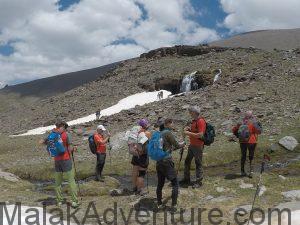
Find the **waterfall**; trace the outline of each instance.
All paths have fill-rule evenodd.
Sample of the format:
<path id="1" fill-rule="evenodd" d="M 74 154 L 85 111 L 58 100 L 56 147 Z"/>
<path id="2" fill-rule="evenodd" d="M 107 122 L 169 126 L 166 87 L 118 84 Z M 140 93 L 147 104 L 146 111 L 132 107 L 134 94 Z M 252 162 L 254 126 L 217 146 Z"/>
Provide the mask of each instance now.
<path id="1" fill-rule="evenodd" d="M 215 76 L 213 82 L 214 83 L 219 80 L 221 73 L 222 75 L 222 70 L 220 69 L 218 69 L 218 72 Z"/>
<path id="2" fill-rule="evenodd" d="M 183 78 L 182 83 L 180 89 L 181 94 L 183 92 L 187 92 L 191 91 L 192 83 L 194 79 L 194 75 L 198 72 L 196 71 L 194 72 L 193 72 L 187 75 Z"/>

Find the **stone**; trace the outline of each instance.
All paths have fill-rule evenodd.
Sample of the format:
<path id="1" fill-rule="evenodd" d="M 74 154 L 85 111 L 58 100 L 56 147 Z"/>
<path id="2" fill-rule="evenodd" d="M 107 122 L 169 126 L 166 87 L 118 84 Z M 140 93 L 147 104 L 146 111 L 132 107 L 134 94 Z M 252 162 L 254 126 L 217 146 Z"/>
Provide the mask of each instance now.
<path id="1" fill-rule="evenodd" d="M 226 190 L 222 187 L 218 187 L 217 186 L 216 191 L 220 193 L 225 191 Z"/>
<path id="2" fill-rule="evenodd" d="M 290 136 L 286 136 L 284 137 L 279 140 L 279 144 L 281 145 L 288 150 L 292 151 L 296 148 L 299 143 L 298 142 L 294 137 Z"/>
<path id="3" fill-rule="evenodd" d="M 278 144 L 277 143 L 273 143 L 270 147 L 270 149 L 269 147 L 270 152 L 275 152 L 279 150 L 280 148 Z"/>
<path id="4" fill-rule="evenodd" d="M 258 195 L 260 197 L 264 194 L 267 189 L 266 188 L 263 184 L 260 188 Z"/>
<path id="5" fill-rule="evenodd" d="M 293 201 L 298 200 L 299 202 L 300 198 L 300 190 L 290 190 L 292 191 L 283 192 L 281 193 L 286 201 Z"/>
<path id="6" fill-rule="evenodd" d="M 253 184 L 244 183 L 244 182 L 242 179 L 240 186 L 240 188 L 245 189 L 249 189 L 254 187 Z"/>
<path id="7" fill-rule="evenodd" d="M 286 180 L 287 178 L 281 175 L 277 176 L 282 180 Z"/>
<path id="8" fill-rule="evenodd" d="M 17 182 L 21 179 L 19 177 L 14 174 L 8 172 L 4 172 L 0 170 L 0 178 L 4 179 L 11 182 Z"/>

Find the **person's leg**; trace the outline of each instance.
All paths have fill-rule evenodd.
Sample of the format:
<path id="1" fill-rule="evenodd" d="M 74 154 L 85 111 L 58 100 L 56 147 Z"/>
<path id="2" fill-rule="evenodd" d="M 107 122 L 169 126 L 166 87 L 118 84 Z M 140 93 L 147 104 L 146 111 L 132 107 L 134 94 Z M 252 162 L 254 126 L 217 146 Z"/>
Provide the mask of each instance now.
<path id="1" fill-rule="evenodd" d="M 200 185 L 201 185 L 201 183 L 203 179 L 203 165 L 202 167 L 203 146 L 198 146 L 200 147 L 194 147 L 191 149 L 195 158 L 196 172 L 196 183 Z"/>
<path id="2" fill-rule="evenodd" d="M 133 191 L 136 192 L 137 190 L 137 182 L 138 170 L 138 166 L 134 165 L 133 164 L 132 171 L 132 179 Z"/>
<path id="3" fill-rule="evenodd" d="M 162 165 L 158 165 L 161 163 L 159 162 L 158 162 L 156 167 L 157 169 L 157 178 L 158 180 L 156 192 L 157 198 L 157 202 L 158 206 L 162 205 L 162 190 L 164 186 L 165 182 L 165 176 L 163 172 L 160 170 L 164 169 L 162 167 Z"/>
<path id="4" fill-rule="evenodd" d="M 256 146 L 256 144 L 250 144 L 248 145 L 249 153 L 249 157 L 250 171 L 250 175 L 248 175 L 252 178 L 254 170 L 253 166 L 253 162 Z"/>
<path id="5" fill-rule="evenodd" d="M 173 178 L 175 179 L 171 180 L 172 190 L 172 197 L 171 195 L 172 201 L 172 206 L 176 206 L 177 205 L 177 201 L 178 197 L 179 189 L 178 179 L 177 178 Z"/>
<path id="6" fill-rule="evenodd" d="M 72 203 L 73 204 L 75 204 L 74 207 L 77 203 L 78 205 L 77 188 L 77 187 L 75 179 L 74 169 L 71 170 L 67 172 L 66 173 L 68 183 L 71 195 Z"/>
<path id="7" fill-rule="evenodd" d="M 106 158 L 106 154 L 105 153 L 103 154 L 99 154 L 99 169 L 98 167 L 99 170 L 100 178 L 102 178 L 102 174 L 105 164 Z"/>
<path id="8" fill-rule="evenodd" d="M 245 143 L 240 143 L 241 155 L 241 175 L 244 176 L 246 175 L 245 170 L 245 165 L 247 153 L 247 144 Z"/>
<path id="9" fill-rule="evenodd" d="M 61 187 L 63 179 L 63 173 L 61 172 L 55 172 L 55 184 L 56 200 L 58 204 L 61 204 L 63 202 L 62 189 Z"/>
<path id="10" fill-rule="evenodd" d="M 188 151 L 188 153 L 185 160 L 184 174 L 184 178 L 182 182 L 180 183 L 190 183 L 190 172 L 191 162 L 194 156 L 191 149 L 191 146 L 189 146 Z"/>
<path id="11" fill-rule="evenodd" d="M 95 170 L 96 180 L 99 181 L 101 177 L 100 170 L 100 153 L 96 153 L 97 161 Z"/>
<path id="12" fill-rule="evenodd" d="M 139 192 L 142 191 L 145 186 L 145 182 L 144 182 L 146 174 L 146 170 L 142 168 L 139 168 L 138 170 L 137 181 L 136 183 L 137 189 Z"/>

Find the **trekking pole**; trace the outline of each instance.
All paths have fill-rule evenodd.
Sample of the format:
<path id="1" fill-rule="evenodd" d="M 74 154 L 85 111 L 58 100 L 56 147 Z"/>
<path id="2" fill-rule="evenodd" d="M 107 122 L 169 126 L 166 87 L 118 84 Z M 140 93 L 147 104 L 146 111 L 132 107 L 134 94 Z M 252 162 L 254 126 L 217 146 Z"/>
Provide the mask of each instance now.
<path id="1" fill-rule="evenodd" d="M 261 166 L 260 174 L 258 183 L 257 185 L 255 194 L 253 200 L 250 213 L 248 220 L 248 221 L 247 225 L 249 225 L 251 218 L 251 214 L 254 207 L 255 202 L 258 195 L 260 191 L 261 182 L 262 178 L 262 175 L 265 169 L 265 165 L 267 161 L 270 161 L 270 156 L 266 154 L 264 154 L 263 159 Z"/>
<path id="2" fill-rule="evenodd" d="M 81 201 L 82 199 L 81 191 L 79 183 L 77 176 L 77 170 L 74 158 L 74 156 L 73 151 L 71 154 L 74 167 L 75 175 L 75 180 L 77 184 L 79 195 L 80 197 L 81 195 Z"/>

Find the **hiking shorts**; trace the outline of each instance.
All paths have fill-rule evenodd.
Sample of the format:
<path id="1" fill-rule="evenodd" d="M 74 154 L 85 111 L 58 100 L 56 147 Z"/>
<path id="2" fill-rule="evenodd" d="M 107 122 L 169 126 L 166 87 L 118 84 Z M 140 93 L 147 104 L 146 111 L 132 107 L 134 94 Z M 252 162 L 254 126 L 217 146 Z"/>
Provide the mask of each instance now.
<path id="1" fill-rule="evenodd" d="M 72 170 L 72 161 L 71 159 L 69 160 L 61 160 L 55 161 L 55 172 L 70 172 L 68 171 Z"/>
<path id="2" fill-rule="evenodd" d="M 146 154 L 142 154 L 144 155 L 137 156 L 133 156 L 131 162 L 132 165 L 134 166 L 138 166 L 146 169 L 147 167 L 148 169 L 149 162 L 148 155 Z"/>

